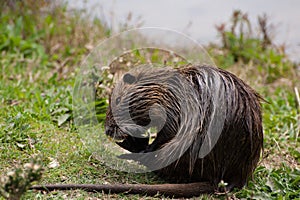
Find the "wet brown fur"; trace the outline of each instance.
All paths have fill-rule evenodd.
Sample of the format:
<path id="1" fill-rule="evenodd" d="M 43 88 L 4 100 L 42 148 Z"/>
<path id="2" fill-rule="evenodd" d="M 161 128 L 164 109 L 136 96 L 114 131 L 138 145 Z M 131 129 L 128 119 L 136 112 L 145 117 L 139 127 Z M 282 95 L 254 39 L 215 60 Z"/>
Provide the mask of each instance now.
<path id="1" fill-rule="evenodd" d="M 179 159 L 169 165 L 154 171 L 160 176 L 172 184 L 146 185 L 141 184 L 129 185 L 54 185 L 35 186 L 31 189 L 48 191 L 55 190 L 59 190 L 80 189 L 95 192 L 100 191 L 114 193 L 120 193 L 124 192 L 128 193 L 154 195 L 158 193 L 173 197 L 188 197 L 197 196 L 202 193 L 212 193 L 221 190 L 218 186 L 221 180 L 229 184 L 225 189 L 228 191 L 234 188 L 242 188 L 251 176 L 258 163 L 263 145 L 263 137 L 262 122 L 260 102 L 263 99 L 251 88 L 240 79 L 228 72 L 218 68 L 207 66 L 188 66 L 183 68 L 177 69 L 177 73 L 184 77 L 188 83 L 197 91 L 199 99 L 210 94 L 203 93 L 204 89 L 209 84 L 204 81 L 206 74 L 216 73 L 220 75 L 225 91 L 226 118 L 220 137 L 210 153 L 203 158 L 199 158 L 197 151 L 201 146 L 203 141 L 203 137 L 206 133 L 208 124 L 210 122 L 211 102 L 202 104 L 200 100 L 199 107 L 208 106 L 204 109 L 205 113 L 200 113 L 199 116 L 190 116 L 191 118 L 200 117 L 203 128 L 185 140 L 192 140 L 191 145 Z M 165 148 L 166 150 L 160 155 L 164 159 L 168 159 L 168 152 L 178 145 L 184 142 L 182 139 L 174 142 L 177 130 L 181 122 L 179 118 L 175 116 L 180 116 L 178 100 L 176 96 L 162 85 L 156 84 L 146 84 L 137 86 L 136 81 L 139 81 L 144 76 L 152 76 L 151 72 L 137 72 L 124 79 L 119 88 L 115 88 L 117 95 L 110 98 L 110 105 L 107 112 L 106 123 L 106 134 L 115 139 L 124 139 L 124 141 L 117 143 L 122 147 L 132 152 L 136 153 L 140 152 L 145 153 Z M 150 138 L 141 138 L 132 136 L 120 129 L 117 124 L 112 111 L 112 106 L 118 107 L 115 103 L 121 104 L 127 98 L 129 100 L 130 112 L 133 122 L 141 126 L 145 126 L 150 123 L 149 114 L 149 108 L 155 103 L 161 105 L 166 109 L 167 117 L 165 126 L 158 132 L 156 138 L 152 144 L 148 144 Z M 130 154 L 123 158 L 134 159 L 151 168 L 151 165 L 159 165 L 161 160 L 155 160 L 155 158 L 141 155 L 141 157 L 131 157 Z M 153 77 L 172 77 L 172 70 L 162 70 L 160 75 L 153 75 Z M 132 126 L 128 125 L 129 132 L 133 130 Z M 156 118 L 160 120 L 159 114 Z M 150 159 L 152 163 L 146 162 Z"/>
<path id="2" fill-rule="evenodd" d="M 256 92 L 241 80 L 231 73 L 218 68 L 206 66 L 188 66 L 177 70 L 199 93 L 200 99 L 203 83 L 199 83 L 199 77 L 202 78 L 204 73 L 218 73 L 224 82 L 226 94 L 231 102 L 227 102 L 227 113 L 224 126 L 220 137 L 217 143 L 209 154 L 203 158 L 197 158 L 190 147 L 183 156 L 168 166 L 161 169 L 156 170 L 156 173 L 170 182 L 179 183 L 201 182 L 204 181 L 209 182 L 217 190 L 218 184 L 222 180 L 228 183 L 227 190 L 234 188 L 242 188 L 251 176 L 258 162 L 262 148 L 263 142 L 263 134 L 260 102 L 262 99 Z M 179 120 L 167 118 L 166 127 L 157 133 L 157 137 L 152 144 L 148 144 L 148 139 L 130 137 L 119 129 L 109 108 L 107 114 L 106 122 L 107 134 L 113 137 L 126 138 L 122 143 L 118 143 L 120 146 L 132 152 L 150 152 L 168 146 L 176 134 Z M 118 91 L 122 91 L 120 97 L 129 91 L 133 90 L 145 99 L 146 105 L 150 108 L 154 103 L 158 103 L 167 108 L 167 112 L 175 112 L 175 116 L 180 113 L 176 110 L 177 106 L 177 99 L 172 97 L 171 101 L 165 100 L 161 97 L 167 93 L 164 88 L 158 85 L 151 85 L 152 88 L 140 92 L 136 87 L 135 83 L 129 84 L 124 83 Z M 138 108 L 142 101 L 135 101 L 134 91 L 131 95 L 131 112 L 136 123 L 140 125 L 147 124 L 149 120 L 145 115 L 148 111 L 139 112 Z M 151 164 L 146 161 L 151 158 L 146 156 L 142 158 L 126 156 L 123 158 L 129 158 L 137 160 L 147 166 Z M 200 148 L 202 140 L 199 139 L 192 143 L 193 147 Z M 210 121 L 209 116 L 202 123 L 206 124 Z M 204 130 L 198 134 L 206 134 Z M 141 76 L 146 74 L 141 73 L 136 73 Z M 111 99 L 111 103 L 116 99 Z M 189 140 L 194 138 L 185 138 Z M 158 160 L 155 164 L 159 164 Z"/>

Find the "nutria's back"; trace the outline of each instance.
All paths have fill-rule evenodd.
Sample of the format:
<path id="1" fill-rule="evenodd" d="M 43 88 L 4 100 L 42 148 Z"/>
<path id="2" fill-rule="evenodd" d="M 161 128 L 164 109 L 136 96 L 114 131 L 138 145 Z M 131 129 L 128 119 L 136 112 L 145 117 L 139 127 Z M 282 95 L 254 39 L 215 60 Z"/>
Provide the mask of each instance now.
<path id="1" fill-rule="evenodd" d="M 254 170 L 259 159 L 263 143 L 263 135 L 260 102 L 260 96 L 240 79 L 228 72 L 214 67 L 206 66 L 189 66 L 174 70 L 169 68 L 155 69 L 139 69 L 125 74 L 120 82 L 116 86 L 110 99 L 110 105 L 107 112 L 106 125 L 106 134 L 112 137 L 124 141 L 117 143 L 122 147 L 128 150 L 139 154 L 125 155 L 124 158 L 135 159 L 156 172 L 162 177 L 171 182 L 191 182 L 208 181 L 217 186 L 222 179 L 229 184 L 228 189 L 235 187 L 242 188 Z M 154 141 L 149 145 L 149 138 L 140 137 L 151 126 L 156 126 L 159 131 Z"/>

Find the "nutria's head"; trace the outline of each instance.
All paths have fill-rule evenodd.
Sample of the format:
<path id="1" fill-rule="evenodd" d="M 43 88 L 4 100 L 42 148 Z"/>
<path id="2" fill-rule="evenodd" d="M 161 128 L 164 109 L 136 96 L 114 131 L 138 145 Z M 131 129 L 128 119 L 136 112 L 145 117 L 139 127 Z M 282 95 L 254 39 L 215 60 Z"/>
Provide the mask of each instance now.
<path id="1" fill-rule="evenodd" d="M 151 127 L 155 127 L 160 130 L 165 125 L 167 109 L 170 108 L 170 101 L 165 95 L 170 92 L 167 86 L 166 82 L 170 82 L 173 76 L 172 73 L 175 73 L 175 70 L 169 68 L 159 69 L 155 69 L 142 67 L 124 74 L 122 78 L 115 86 L 109 100 L 109 106 L 107 113 L 105 127 L 105 133 L 116 141 L 122 147 L 132 152 L 139 152 L 145 150 L 148 145 L 149 137 L 145 132 Z M 177 102 L 174 99 L 173 102 Z"/>

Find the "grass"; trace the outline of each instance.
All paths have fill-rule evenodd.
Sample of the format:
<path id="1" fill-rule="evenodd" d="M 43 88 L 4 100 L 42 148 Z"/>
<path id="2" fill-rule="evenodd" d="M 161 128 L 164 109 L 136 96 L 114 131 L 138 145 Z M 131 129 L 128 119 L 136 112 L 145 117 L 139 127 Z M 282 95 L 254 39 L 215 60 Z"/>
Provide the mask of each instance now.
<path id="1" fill-rule="evenodd" d="M 72 93 L 77 73 L 76 68 L 81 60 L 88 54 L 95 43 L 110 35 L 110 29 L 99 19 L 91 20 L 85 11 L 68 10 L 66 4 L 44 2 L 37 6 L 31 0 L 11 1 L 1 6 L 0 21 L 0 49 L 1 75 L 0 84 L 0 176 L 4 179 L 9 171 L 19 171 L 28 175 L 35 173 L 24 170 L 24 164 L 36 160 L 43 170 L 41 179 L 34 177 L 41 183 L 155 183 L 162 182 L 151 173 L 143 174 L 132 174 L 118 171 L 111 169 L 95 158 L 82 142 L 74 123 L 72 112 Z M 287 199 L 300 198 L 300 149 L 299 145 L 300 121 L 300 106 L 297 100 L 294 88 L 300 89 L 299 81 L 300 77 L 295 64 L 291 62 L 281 50 L 273 45 L 264 26 L 268 22 L 265 17 L 260 17 L 261 23 L 262 35 L 255 35 L 248 30 L 238 29 L 240 25 L 244 23 L 244 27 L 252 27 L 244 13 L 238 11 L 233 14 L 232 20 L 228 24 L 218 25 L 222 45 L 210 45 L 207 49 L 215 59 L 217 65 L 235 73 L 261 93 L 268 103 L 263 103 L 263 114 L 265 138 L 263 158 L 255 172 L 252 179 L 244 189 L 229 193 L 228 197 L 267 199 Z M 28 190 L 21 199 L 101 199 L 105 198 L 118 199 L 161 199 L 160 195 L 154 198 L 141 195 L 112 194 L 92 193 L 81 191 L 54 192 L 45 194 Z M 103 122 L 105 109 L 105 100 L 101 99 L 99 113 L 99 119 Z M 223 195 L 205 196 L 202 199 L 227 198 Z M 152 59 L 160 59 L 157 55 Z"/>

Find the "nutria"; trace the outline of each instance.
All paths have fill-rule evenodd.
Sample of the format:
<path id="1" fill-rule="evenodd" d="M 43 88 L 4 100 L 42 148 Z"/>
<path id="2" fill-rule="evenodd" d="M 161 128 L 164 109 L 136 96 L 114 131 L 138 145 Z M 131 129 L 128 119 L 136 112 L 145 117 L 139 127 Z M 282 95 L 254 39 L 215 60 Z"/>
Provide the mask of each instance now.
<path id="1" fill-rule="evenodd" d="M 164 68 L 160 69 L 140 69 L 124 75 L 122 80 L 115 88 L 114 94 L 110 100 L 110 106 L 107 112 L 106 123 L 106 134 L 123 142 L 117 142 L 120 146 L 134 153 L 120 157 L 136 160 L 150 168 L 167 181 L 176 183 L 199 182 L 210 182 L 216 191 L 221 180 L 228 183 L 227 190 L 234 188 L 242 188 L 254 170 L 258 162 L 263 144 L 263 135 L 261 111 L 260 105 L 261 97 L 251 88 L 240 79 L 231 73 L 215 67 L 186 65 L 186 67 L 175 69 Z M 154 125 L 163 120 L 162 126 L 155 139 L 152 143 L 148 144 L 149 138 L 140 136 L 150 124 Z M 206 146 L 204 137 L 210 134 L 209 141 L 217 137 L 215 146 L 207 147 L 211 152 L 200 152 L 202 146 Z M 192 104 L 198 113 L 188 113 L 183 118 L 182 105 Z M 166 116 L 162 117 L 155 110 L 151 120 L 149 113 L 154 104 L 163 108 Z M 121 104 L 127 104 L 131 120 L 121 118 L 125 114 Z M 186 94 L 178 98 L 178 90 L 182 90 L 182 84 L 186 88 L 194 91 Z M 179 106 L 182 97 L 188 98 Z M 181 132 L 177 129 L 182 130 L 185 126 L 190 126 Z M 179 158 L 169 159 L 176 154 Z M 220 136 L 214 136 L 219 130 Z M 155 151 L 159 152 L 155 154 L 147 154 Z M 174 88 L 167 83 L 173 84 Z M 165 160 L 173 160 L 171 162 Z"/>
<path id="2" fill-rule="evenodd" d="M 106 134 L 116 140 L 117 144 L 132 153 L 121 155 L 121 158 L 135 160 L 152 170 L 170 184 L 150 185 L 58 185 L 38 186 L 32 188 L 49 190 L 60 189 L 82 189 L 90 191 L 100 191 L 116 193 L 123 192 L 154 195 L 158 192 L 167 196 L 188 197 L 194 196 L 204 193 L 211 193 L 222 190 L 230 191 L 234 188 L 242 188 L 251 176 L 258 162 L 263 144 L 263 134 L 260 102 L 262 99 L 259 94 L 237 77 L 231 73 L 216 67 L 188 65 L 179 69 L 167 68 L 139 68 L 124 74 L 122 80 L 117 83 L 109 100 L 109 105 L 105 122 Z M 152 143 L 149 142 L 149 136 L 145 135 L 145 131 L 154 126 L 158 131 L 156 137 Z M 229 184 L 224 188 L 219 188 L 218 184 L 223 181 Z"/>

